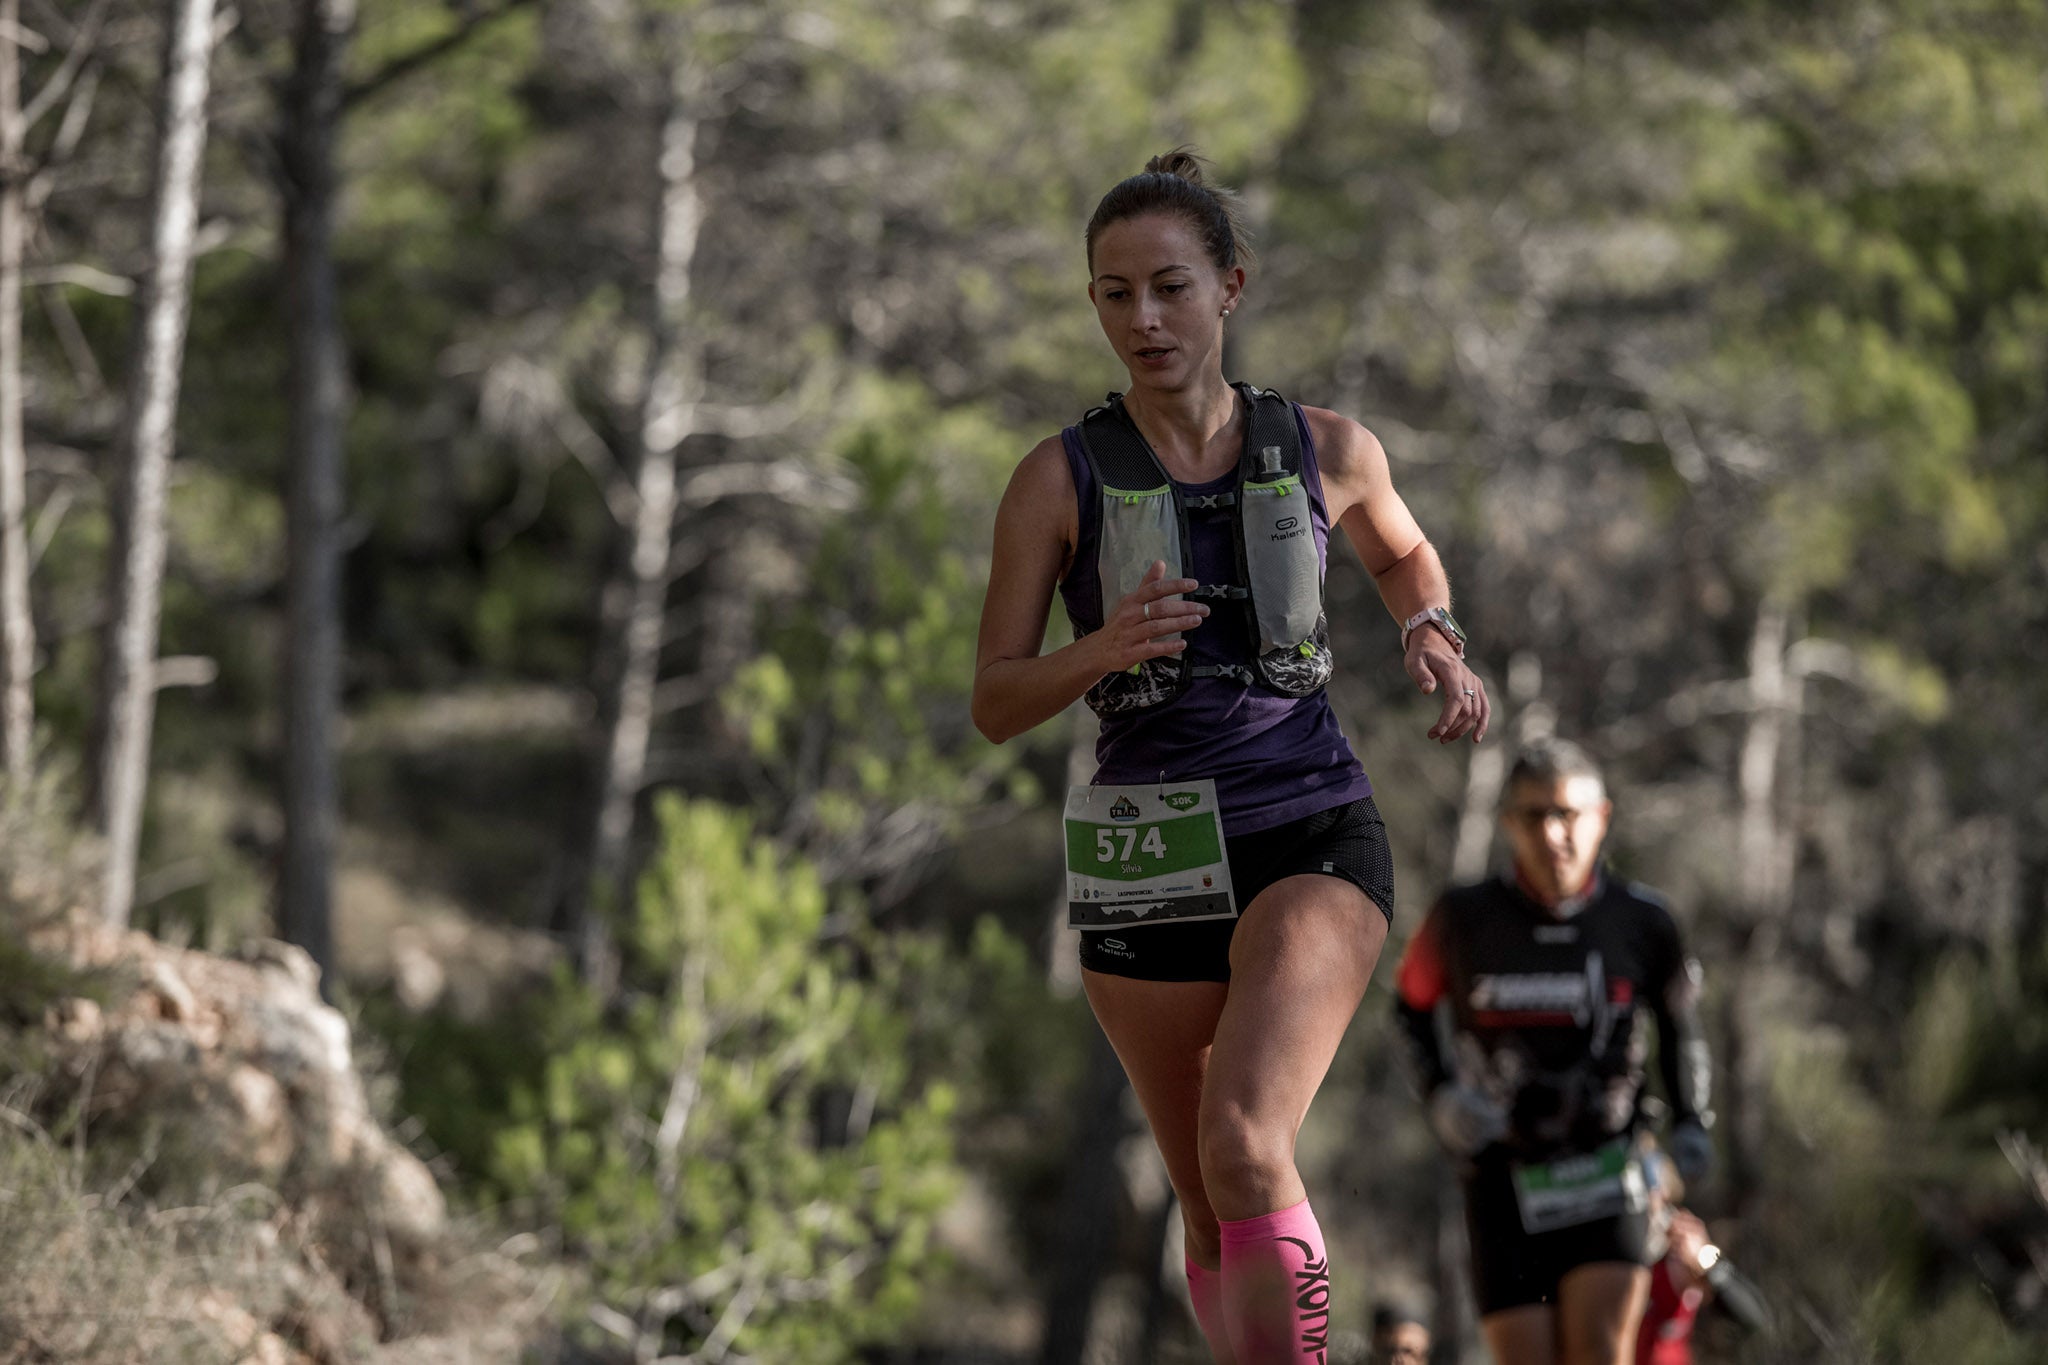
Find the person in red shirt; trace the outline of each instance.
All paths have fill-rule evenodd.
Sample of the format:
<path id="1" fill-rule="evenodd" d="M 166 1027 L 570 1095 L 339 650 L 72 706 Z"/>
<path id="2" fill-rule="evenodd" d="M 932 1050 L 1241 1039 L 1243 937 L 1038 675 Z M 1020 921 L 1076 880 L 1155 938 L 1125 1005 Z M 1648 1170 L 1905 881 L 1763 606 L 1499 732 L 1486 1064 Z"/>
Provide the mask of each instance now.
<path id="1" fill-rule="evenodd" d="M 1692 1336 L 1697 1316 L 1708 1295 L 1707 1264 L 1719 1258 L 1702 1221 L 1684 1209 L 1670 1210 L 1666 1253 L 1651 1269 L 1649 1300 L 1637 1335 L 1636 1365 L 1694 1365 Z"/>
<path id="2" fill-rule="evenodd" d="M 1700 1312 L 1714 1302 L 1748 1331 L 1769 1335 L 1774 1328 L 1771 1310 L 1758 1287 L 1739 1274 L 1712 1239 L 1704 1222 L 1677 1202 L 1684 1197 L 1682 1182 L 1653 1144 L 1646 1144 L 1644 1163 L 1654 1235 L 1660 1228 L 1666 1251 L 1651 1269 L 1650 1295 L 1637 1338 L 1635 1365 L 1694 1365 L 1693 1336 Z"/>

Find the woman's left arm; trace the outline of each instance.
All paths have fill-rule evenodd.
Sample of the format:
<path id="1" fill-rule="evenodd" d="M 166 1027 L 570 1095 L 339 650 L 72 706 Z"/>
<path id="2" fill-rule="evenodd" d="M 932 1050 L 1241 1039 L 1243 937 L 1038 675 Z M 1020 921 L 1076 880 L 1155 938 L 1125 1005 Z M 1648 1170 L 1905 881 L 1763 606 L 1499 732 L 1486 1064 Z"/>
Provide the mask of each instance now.
<path id="1" fill-rule="evenodd" d="M 1397 623 L 1404 623 L 1432 607 L 1450 608 L 1450 588 L 1441 561 L 1392 483 L 1386 454 L 1377 438 L 1356 422 L 1328 410 L 1304 407 L 1316 450 L 1328 515 L 1344 532 L 1377 585 L 1384 604 Z M 1424 694 L 1443 694 L 1443 710 L 1428 736 L 1446 744 L 1470 733 L 1475 743 L 1484 738 L 1491 717 L 1484 684 L 1467 665 L 1447 634 L 1425 623 L 1408 634 L 1403 665 Z"/>

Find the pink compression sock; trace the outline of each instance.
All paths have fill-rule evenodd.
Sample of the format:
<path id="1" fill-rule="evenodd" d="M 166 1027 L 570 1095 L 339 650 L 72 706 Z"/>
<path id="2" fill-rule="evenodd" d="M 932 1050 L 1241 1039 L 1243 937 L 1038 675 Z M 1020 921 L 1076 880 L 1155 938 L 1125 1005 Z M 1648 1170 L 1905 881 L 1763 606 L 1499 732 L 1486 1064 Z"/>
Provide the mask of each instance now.
<path id="1" fill-rule="evenodd" d="M 1205 1269 L 1190 1257 L 1184 1260 L 1194 1315 L 1216 1361 L 1228 1365 L 1233 1359 L 1224 1319 L 1221 1272 Z"/>
<path id="2" fill-rule="evenodd" d="M 1291 1207 L 1256 1218 L 1221 1222 L 1224 1317 L 1238 1365 L 1326 1365 L 1330 1299 L 1327 1255 L 1321 1231 L 1306 1199 Z"/>

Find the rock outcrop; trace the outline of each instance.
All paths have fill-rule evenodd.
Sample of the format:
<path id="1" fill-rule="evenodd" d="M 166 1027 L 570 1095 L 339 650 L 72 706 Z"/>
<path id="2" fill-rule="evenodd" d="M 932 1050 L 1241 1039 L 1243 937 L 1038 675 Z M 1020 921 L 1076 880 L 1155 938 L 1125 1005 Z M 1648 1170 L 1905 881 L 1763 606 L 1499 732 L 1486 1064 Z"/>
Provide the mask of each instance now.
<path id="1" fill-rule="evenodd" d="M 515 1360 L 543 1311 L 547 1276 L 510 1257 L 477 1250 L 474 1235 L 455 1228 L 434 1172 L 381 1124 L 356 1064 L 347 1020 L 320 998 L 316 965 L 298 948 L 266 939 L 231 957 L 171 946 L 141 934 L 72 919 L 28 931 L 29 948 L 65 963 L 92 987 L 48 1004 L 36 1044 L 43 1059 L 35 1108 L 81 1124 L 93 1143 L 118 1143 L 145 1153 L 137 1180 L 158 1179 L 181 1198 L 252 1198 L 264 1207 L 244 1225 L 235 1255 L 253 1292 L 211 1286 L 189 1305 L 190 1321 L 222 1344 L 228 1360 L 276 1365 L 339 1365 L 343 1362 Z"/>

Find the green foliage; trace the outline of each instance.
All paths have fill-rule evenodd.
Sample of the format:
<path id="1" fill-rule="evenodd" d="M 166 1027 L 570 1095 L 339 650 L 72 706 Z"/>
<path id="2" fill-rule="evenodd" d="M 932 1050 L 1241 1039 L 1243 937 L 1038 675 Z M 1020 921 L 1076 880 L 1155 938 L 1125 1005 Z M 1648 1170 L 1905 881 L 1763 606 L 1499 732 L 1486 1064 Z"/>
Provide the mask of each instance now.
<path id="1" fill-rule="evenodd" d="M 2011 82 L 2013 42 L 1962 26 L 1898 15 L 1877 22 L 1860 51 L 1824 28 L 1786 47 L 1762 78 L 1783 84 L 1753 108 L 1751 145 L 1775 149 L 1740 180 L 1700 182 L 1699 209 L 1735 227 L 1743 274 L 1767 287 L 1723 290 L 1717 364 L 1755 381 L 1750 393 L 1793 385 L 1798 401 L 1778 439 L 1821 452 L 1785 469 L 1786 509 L 1851 500 L 1863 528 L 1892 518 L 1922 530 L 1886 545 L 1960 568 L 1988 568 L 2002 562 L 2015 533 L 2005 472 L 1987 457 L 1985 434 L 2011 419 L 2011 391 L 2003 377 L 2019 354 L 2004 315 L 2036 306 L 2043 290 L 2039 245 L 2048 223 L 2037 196 L 2021 195 L 2007 152 L 1985 156 L 1986 146 L 2040 146 L 2048 131 L 2038 91 L 2021 96 Z M 1827 587 L 1855 570 L 1860 555 L 1792 563 L 1787 579 L 1796 586 Z"/>
<path id="2" fill-rule="evenodd" d="M 954 1087 L 914 1072 L 908 958 L 888 939 L 849 943 L 827 923 L 825 890 L 812 870 L 752 834 L 744 817 L 709 803 L 660 802 L 660 844 L 622 935 L 636 989 L 612 1010 L 565 977 L 532 1025 L 548 1056 L 542 1073 L 511 1096 L 512 1123 L 496 1135 L 491 1174 L 510 1195 L 535 1200 L 594 1271 L 593 1293 L 671 1354 L 697 1348 L 716 1335 L 747 1355 L 794 1362 L 845 1362 L 907 1320 L 933 1276 L 932 1222 L 952 1192 Z"/>
<path id="3" fill-rule="evenodd" d="M 222 952 L 272 932 L 273 872 L 242 845 L 249 809 L 257 797 L 229 766 L 216 760 L 212 765 L 164 773 L 158 780 L 147 832 L 158 867 L 135 911 L 135 924 L 167 940 Z M 168 719 L 178 731 L 190 735 L 195 728 L 174 712 Z"/>
<path id="4" fill-rule="evenodd" d="M 1864 682 L 1872 696 L 1899 708 L 1919 724 L 1932 724 L 1944 718 L 1950 707 L 1950 688 L 1941 673 L 1925 660 L 1907 657 L 1892 641 L 1876 639 L 1865 643 L 1858 653 L 1858 660 Z"/>
<path id="5" fill-rule="evenodd" d="M 986 797 L 1000 780 L 1014 793 L 1030 791 L 1027 776 L 973 732 L 967 711 L 974 671 L 975 623 L 986 573 L 986 505 L 1025 443 L 979 408 L 938 409 L 915 383 L 875 384 L 856 397 L 839 440 L 836 472 L 851 488 L 851 506 L 824 526 L 803 577 L 805 589 L 764 623 L 762 652 L 744 668 L 726 698 L 727 710 L 747 733 L 755 753 L 795 799 L 811 808 L 818 836 L 827 840 L 857 837 L 896 808 L 912 804 L 949 814 Z"/>
<path id="6" fill-rule="evenodd" d="M 1957 948 L 1943 955 L 1928 971 L 1904 1025 L 1900 1095 L 1913 1110 L 1928 1118 L 1959 1120 L 1958 1128 L 1976 1138 L 1988 1154 L 1991 1129 L 2004 1124 L 2025 1131 L 2048 1120 L 2048 1092 L 2040 1088 L 2048 1078 L 2048 1016 L 2038 1006 L 2042 986 L 2048 979 L 2042 946 L 2015 962 L 1991 961 L 1975 949 Z"/>
<path id="7" fill-rule="evenodd" d="M 1893 1346 L 1880 1357 L 1904 1365 L 1912 1362 L 1940 1360 L 1960 1365 L 2030 1365 L 2040 1359 L 2040 1341 L 2015 1332 L 1980 1287 L 1964 1286 L 1951 1290 L 1930 1310 L 1917 1306 L 1886 1325 Z"/>
<path id="8" fill-rule="evenodd" d="M 1940 1115 L 1970 1088 L 1984 1059 L 1986 1039 L 1981 1036 L 1983 1021 L 1976 1003 L 1988 996 L 1986 975 L 1969 954 L 1955 952 L 1938 963 L 1906 1022 L 1902 1083 L 1908 1102 L 1921 1114 Z"/>

